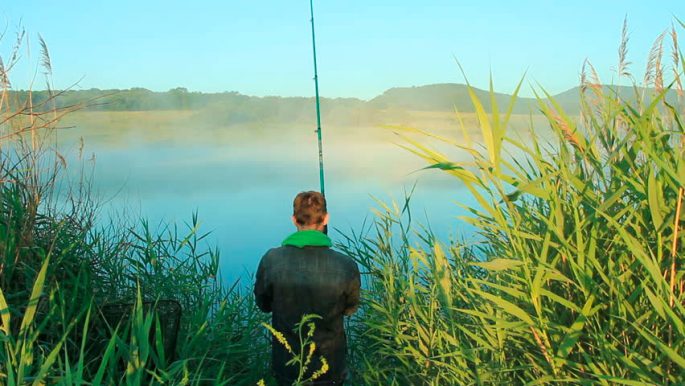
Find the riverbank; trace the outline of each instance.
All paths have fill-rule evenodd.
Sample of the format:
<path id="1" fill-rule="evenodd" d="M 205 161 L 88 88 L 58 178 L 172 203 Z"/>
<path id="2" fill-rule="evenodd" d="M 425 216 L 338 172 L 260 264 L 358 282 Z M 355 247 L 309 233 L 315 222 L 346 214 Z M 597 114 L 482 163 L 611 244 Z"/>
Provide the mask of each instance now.
<path id="1" fill-rule="evenodd" d="M 546 128 L 522 138 L 513 131 L 508 105 L 492 107 L 496 114 L 486 114 L 478 97 L 470 100 L 476 107 L 477 135 L 446 141 L 415 131 L 401 142 L 432 172 L 442 173 L 467 191 L 474 205 L 467 205 L 463 219 L 479 234 L 479 240 L 445 240 L 411 214 L 411 205 L 380 203 L 375 216 L 362 231 L 344 234 L 336 247 L 357 260 L 365 280 L 361 307 L 348 323 L 351 384 L 509 384 L 532 383 L 680 384 L 685 376 L 685 273 L 680 259 L 684 249 L 685 130 L 682 123 L 683 104 L 673 105 L 663 98 L 669 91 L 655 82 L 652 97 L 624 99 L 586 80 L 578 97 L 581 115 L 568 115 L 552 101 L 539 101 Z M 19 99 L 0 104 L 4 132 L 0 176 L 0 384 L 175 384 L 252 385 L 269 377 L 270 334 L 262 325 L 269 317 L 256 309 L 251 293 L 240 286 L 224 286 L 219 277 L 220 251 L 202 246 L 206 238 L 195 215 L 187 224 L 155 226 L 133 217 L 103 218 L 88 174 L 65 175 L 68 164 L 53 145 L 66 109 L 35 110 Z M 453 158 L 433 146 L 438 140 L 461 156 Z M 153 306 L 160 298 L 169 301 L 164 309 Z M 673 65 L 679 75 L 685 63 L 677 60 Z M 154 120 L 171 119 L 160 113 Z M 121 311 L 112 317 L 112 306 Z"/>

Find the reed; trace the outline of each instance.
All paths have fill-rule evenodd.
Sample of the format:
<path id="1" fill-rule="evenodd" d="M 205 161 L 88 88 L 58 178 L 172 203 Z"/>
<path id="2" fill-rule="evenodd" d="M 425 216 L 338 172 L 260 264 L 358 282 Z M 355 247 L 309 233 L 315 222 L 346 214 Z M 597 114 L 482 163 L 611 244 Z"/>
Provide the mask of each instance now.
<path id="1" fill-rule="evenodd" d="M 508 105 L 498 107 L 491 84 L 490 101 L 482 101 L 471 91 L 484 145 L 442 139 L 467 153 L 469 161 L 454 161 L 421 142 L 407 138 L 406 148 L 427 161 L 427 169 L 444 171 L 461 182 L 478 203 L 463 220 L 477 229 L 477 236 L 446 243 L 412 220 L 409 197 L 399 204 L 379 203 L 376 220 L 360 232 L 348 233 L 339 247 L 358 261 L 364 271 L 362 308 L 348 323 L 352 383 L 374 385 L 517 384 L 577 383 L 582 384 L 681 384 L 685 378 L 685 276 L 683 271 L 685 158 L 680 79 L 685 63 L 672 27 L 671 71 L 665 71 L 664 34 L 655 43 L 644 84 L 630 96 L 603 85 L 589 62 L 579 96 L 582 114 L 571 117 L 541 88 L 538 108 L 549 122 L 545 130 L 532 126 L 523 139 L 508 128 L 520 83 Z M 273 383 L 268 374 L 270 336 L 252 298 L 238 283 L 226 288 L 217 276 L 219 252 L 203 246 L 207 234 L 200 233 L 196 215 L 184 227 L 169 223 L 152 226 L 146 221 L 96 222 L 98 207 L 85 177 L 62 191 L 64 158 L 49 147 L 60 117 L 79 107 L 58 108 L 59 90 L 37 105 L 11 92 L 11 71 L 20 56 L 17 47 L 0 62 L 0 298 L 0 384 L 129 385 L 156 384 L 191 385 L 248 385 Z M 183 308 L 178 344 L 172 357 L 165 352 L 161 313 L 146 305 L 163 298 L 176 300 Z M 107 302 L 130 302 L 129 318 L 107 325 L 101 308 Z M 305 370 L 308 364 L 307 318 L 299 326 L 303 339 L 292 360 Z M 626 24 L 619 52 L 618 78 L 632 79 L 628 59 Z M 40 39 L 46 76 L 50 73 L 48 46 Z M 24 44 L 25 34 L 19 33 L 16 46 Z M 442 138 L 416 129 L 434 140 Z"/>
<path id="2" fill-rule="evenodd" d="M 408 149 L 428 162 L 427 168 L 442 170 L 458 179 L 479 202 L 463 220 L 476 228 L 478 235 L 468 244 L 462 241 L 445 245 L 424 231 L 411 230 L 407 211 L 386 206 L 370 233 L 350 236 L 344 247 L 366 270 L 365 304 L 357 320 L 353 321 L 355 340 L 370 343 L 355 346 L 356 379 L 362 384 L 546 384 L 550 383 L 613 384 L 681 384 L 685 378 L 685 308 L 683 253 L 682 191 L 685 186 L 685 133 L 682 123 L 683 104 L 664 84 L 662 33 L 651 52 L 644 88 L 635 87 L 635 96 L 622 95 L 612 87 L 597 87 L 598 80 L 583 85 L 580 95 L 582 114 L 570 117 L 544 90 L 538 90 L 539 109 L 549 121 L 552 138 L 533 126 L 524 138 L 508 131 L 508 122 L 520 83 L 509 105 L 500 109 L 492 97 L 492 114 L 485 114 L 482 101 L 471 92 L 485 146 L 467 145 L 468 162 L 454 162 L 419 142 L 408 140 Z M 675 42 L 673 46 L 673 84 L 677 86 L 685 64 Z M 625 28 L 620 53 L 620 76 L 629 76 Z"/>
<path id="3" fill-rule="evenodd" d="M 259 325 L 266 319 L 240 286 L 224 287 L 218 273 L 219 252 L 205 246 L 206 234 L 200 233 L 196 215 L 183 228 L 172 223 L 152 227 L 147 221 L 98 219 L 99 205 L 89 184 L 92 177 L 82 165 L 82 176 L 73 181 L 66 176 L 65 169 L 72 166 L 52 147 L 58 134 L 57 126 L 63 116 L 87 104 L 63 107 L 59 100 L 63 92 L 52 90 L 50 58 L 45 41 L 40 37 L 41 63 L 49 92 L 47 98 L 35 103 L 30 93 L 12 92 L 11 71 L 19 62 L 21 46 L 28 44 L 25 33 L 21 31 L 7 61 L 0 57 L 0 131 L 0 330 L 0 385 L 93 385 L 146 384 L 200 385 L 253 384 L 268 372 L 268 338 Z M 177 301 L 183 309 L 175 351 L 170 353 L 165 349 L 164 316 L 152 305 L 161 299 Z M 105 306 L 113 303 L 129 304 L 126 316 L 111 324 L 104 312 Z"/>

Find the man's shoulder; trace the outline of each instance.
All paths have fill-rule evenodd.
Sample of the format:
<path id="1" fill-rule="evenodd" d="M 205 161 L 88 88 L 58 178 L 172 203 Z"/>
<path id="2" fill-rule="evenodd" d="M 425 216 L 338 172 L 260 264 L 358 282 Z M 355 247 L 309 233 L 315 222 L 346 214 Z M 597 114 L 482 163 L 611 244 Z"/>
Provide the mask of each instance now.
<path id="1" fill-rule="evenodd" d="M 264 263 L 268 263 L 275 259 L 279 258 L 280 257 L 284 254 L 285 247 L 281 246 L 277 247 L 274 247 L 267 250 L 262 257 L 261 260 Z"/>
<path id="2" fill-rule="evenodd" d="M 347 255 L 333 249 L 330 249 L 330 250 L 332 254 L 335 258 L 337 260 L 348 269 L 351 270 L 358 270 L 358 268 L 357 264 L 354 259 Z"/>
<path id="3" fill-rule="evenodd" d="M 269 249 L 265 252 L 264 257 L 273 255 L 278 253 L 280 249 L 281 250 L 285 248 L 281 246 L 277 247 L 274 247 Z"/>
<path id="4" fill-rule="evenodd" d="M 291 246 L 280 246 L 269 249 L 262 258 L 262 260 L 269 260 L 274 258 L 278 258 L 293 252 L 294 251 L 299 251 L 307 253 L 311 253 L 304 249 Z M 357 263 L 351 257 L 332 248 L 324 248 L 325 253 L 328 257 L 333 259 L 340 263 L 350 267 L 357 267 Z"/>

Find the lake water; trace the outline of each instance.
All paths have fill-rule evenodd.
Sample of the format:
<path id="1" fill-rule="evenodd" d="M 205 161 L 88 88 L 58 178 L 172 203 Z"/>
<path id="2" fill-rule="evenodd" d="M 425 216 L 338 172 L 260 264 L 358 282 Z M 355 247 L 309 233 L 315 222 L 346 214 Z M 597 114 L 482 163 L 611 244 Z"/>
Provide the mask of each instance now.
<path id="1" fill-rule="evenodd" d="M 261 256 L 268 248 L 279 245 L 283 238 L 295 230 L 290 219 L 292 212 L 292 198 L 302 190 L 318 190 L 318 153 L 315 133 L 308 127 L 266 127 L 252 135 L 229 135 L 219 129 L 205 129 L 199 133 L 188 128 L 168 127 L 140 130 L 132 122 L 130 130 L 106 131 L 78 126 L 61 135 L 60 146 L 73 164 L 77 164 L 76 138 L 83 137 L 85 159 L 94 154 L 94 186 L 96 194 L 105 204 L 103 212 L 126 210 L 129 217 L 146 217 L 152 225 L 162 222 L 190 222 L 193 212 L 197 212 L 201 223 L 200 232 L 212 232 L 206 240 L 210 246 L 217 246 L 221 253 L 221 272 L 224 280 L 231 281 L 239 277 L 250 278 Z M 339 233 L 360 232 L 363 224 L 373 220 L 372 208 L 378 207 L 375 198 L 384 202 L 403 201 L 404 193 L 417 184 L 411 201 L 414 220 L 427 223 L 443 241 L 468 232 L 467 226 L 456 217 L 465 213 L 456 203 L 473 205 L 465 191 L 454 178 L 437 171 L 419 171 L 426 163 L 397 144 L 405 142 L 386 128 L 324 128 L 324 147 L 327 199 L 331 220 L 329 233 L 334 241 L 343 239 Z"/>

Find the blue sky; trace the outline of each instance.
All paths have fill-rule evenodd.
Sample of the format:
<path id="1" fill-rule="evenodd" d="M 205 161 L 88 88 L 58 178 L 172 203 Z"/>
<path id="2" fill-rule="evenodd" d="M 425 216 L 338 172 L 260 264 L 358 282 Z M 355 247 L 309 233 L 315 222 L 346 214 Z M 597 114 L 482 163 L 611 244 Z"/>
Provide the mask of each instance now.
<path id="1" fill-rule="evenodd" d="M 674 15 L 685 21 L 685 0 L 663 0 L 658 2 L 601 0 L 585 1 L 522 0 L 518 1 L 427 0 L 419 1 L 355 0 L 335 1 L 315 1 L 320 87 L 323 96 L 372 98 L 390 87 L 449 82 L 464 82 L 454 58 L 461 62 L 471 83 L 478 87 L 487 87 L 490 70 L 493 75 L 496 89 L 509 93 L 526 70 L 528 84 L 540 84 L 555 94 L 577 85 L 582 62 L 588 57 L 605 81 L 610 81 L 616 64 L 623 17 L 628 16 L 630 37 L 629 58 L 633 63 L 631 70 L 640 80 L 644 71 L 647 54 L 656 36 L 671 25 Z M 13 1 L 0 2 L 0 26 L 6 26 L 6 35 L 0 43 L 0 54 L 5 60 L 19 25 L 26 29 L 31 40 L 30 50 L 24 50 L 24 65 L 15 69 L 14 80 L 19 87 L 35 74 L 38 61 L 37 33 L 41 34 L 50 47 L 55 87 L 62 88 L 78 82 L 77 88 L 118 88 L 141 87 L 162 91 L 181 86 L 193 91 L 237 91 L 251 95 L 311 96 L 313 92 L 309 2 L 305 0 L 239 1 L 151 1 L 131 0 L 103 1 Z M 685 36 L 685 29 L 678 27 L 681 36 Z"/>

